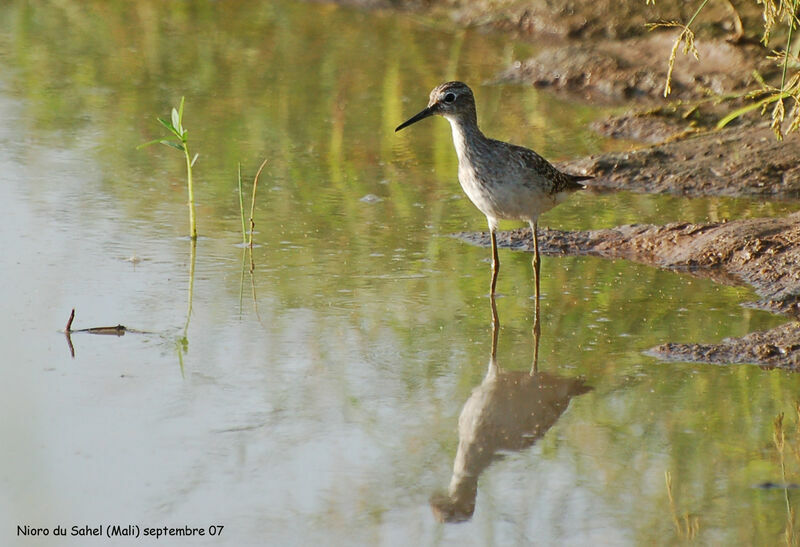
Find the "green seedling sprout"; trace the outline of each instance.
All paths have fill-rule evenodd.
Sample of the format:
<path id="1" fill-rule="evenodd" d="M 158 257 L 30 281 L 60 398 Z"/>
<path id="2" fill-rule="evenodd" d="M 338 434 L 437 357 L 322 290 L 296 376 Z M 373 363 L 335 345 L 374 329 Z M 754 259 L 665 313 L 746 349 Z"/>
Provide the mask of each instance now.
<path id="1" fill-rule="evenodd" d="M 156 139 L 143 144 L 136 148 L 140 148 L 154 144 L 163 144 L 174 148 L 183 152 L 185 157 L 187 173 L 188 203 L 189 207 L 190 233 L 193 240 L 197 238 L 196 220 L 194 198 L 192 168 L 199 154 L 191 156 L 188 147 L 187 131 L 182 124 L 185 97 L 181 96 L 179 109 L 172 108 L 170 121 L 162 118 L 157 118 L 158 122 L 177 138 L 177 140 L 165 139 Z"/>

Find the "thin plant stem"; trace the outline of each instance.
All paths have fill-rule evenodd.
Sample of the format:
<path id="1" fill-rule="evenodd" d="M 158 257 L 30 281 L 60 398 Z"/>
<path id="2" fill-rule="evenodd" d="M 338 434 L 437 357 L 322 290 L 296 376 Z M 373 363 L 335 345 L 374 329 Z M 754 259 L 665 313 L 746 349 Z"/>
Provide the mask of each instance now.
<path id="1" fill-rule="evenodd" d="M 788 29 L 786 46 L 783 57 L 780 88 L 777 94 L 777 98 L 775 106 L 772 112 L 772 128 L 778 141 L 782 140 L 783 136 L 783 131 L 782 126 L 785 114 L 785 110 L 783 100 L 786 94 L 786 77 L 790 55 L 798 1 L 796 0 L 792 3 L 791 12 L 787 18 L 787 23 Z"/>
<path id="2" fill-rule="evenodd" d="M 192 240 L 197 240 L 197 233 L 192 170 L 193 165 L 196 158 L 191 157 L 188 147 L 188 131 L 183 128 L 182 121 L 185 99 L 182 95 L 176 119 L 176 113 L 173 108 L 172 120 L 173 132 L 177 135 L 181 142 L 181 147 L 185 156 L 187 171 L 187 182 L 189 211 L 190 229 L 190 236 Z"/>
<path id="3" fill-rule="evenodd" d="M 260 166 L 255 176 L 253 186 L 251 201 L 250 217 L 249 218 L 250 224 L 249 245 L 252 249 L 253 243 L 253 236 L 255 224 L 254 219 L 254 213 L 258 180 L 260 175 L 268 160 L 266 158 Z"/>
<path id="4" fill-rule="evenodd" d="M 693 53 L 696 58 L 698 58 L 698 53 L 694 43 L 694 34 L 690 27 L 696 18 L 708 2 L 708 0 L 703 0 L 686 24 L 682 24 L 675 22 L 662 23 L 647 25 L 652 29 L 660 26 L 675 27 L 683 28 L 682 29 L 672 47 L 669 58 L 665 85 L 663 93 L 664 97 L 668 97 L 671 92 L 671 83 L 677 55 L 681 42 L 684 42 L 684 54 Z"/>
<path id="5" fill-rule="evenodd" d="M 788 21 L 788 32 L 786 48 L 782 69 L 781 86 L 779 91 L 783 92 L 785 88 L 786 76 L 789 58 L 789 53 L 792 41 L 792 37 L 794 26 L 794 17 L 797 10 L 798 0 L 795 0 L 792 7 L 792 15 Z"/>
<path id="6" fill-rule="evenodd" d="M 193 240 L 197 240 L 197 231 L 195 209 L 193 186 L 192 167 L 193 162 L 189 153 L 187 142 L 184 139 L 183 143 L 187 168 L 187 181 L 189 205 L 190 227 L 190 233 Z"/>
<path id="7" fill-rule="evenodd" d="M 686 24 L 686 27 L 690 27 L 693 22 L 705 6 L 707 4 L 708 0 L 703 0 L 703 1 Z"/>

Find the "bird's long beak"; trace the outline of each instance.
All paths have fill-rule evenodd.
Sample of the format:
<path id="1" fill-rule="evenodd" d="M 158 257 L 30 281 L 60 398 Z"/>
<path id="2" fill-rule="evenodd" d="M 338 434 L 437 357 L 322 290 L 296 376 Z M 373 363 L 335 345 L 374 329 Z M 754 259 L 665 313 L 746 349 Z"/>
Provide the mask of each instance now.
<path id="1" fill-rule="evenodd" d="M 433 115 L 435 111 L 433 106 L 429 106 L 414 116 L 398 126 L 395 130 L 396 132 L 418 121 Z"/>

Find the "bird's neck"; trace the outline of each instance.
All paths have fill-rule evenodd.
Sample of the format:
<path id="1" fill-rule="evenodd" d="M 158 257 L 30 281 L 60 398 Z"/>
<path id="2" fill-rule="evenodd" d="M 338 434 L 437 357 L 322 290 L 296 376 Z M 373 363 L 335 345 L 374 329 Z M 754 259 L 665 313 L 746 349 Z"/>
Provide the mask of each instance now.
<path id="1" fill-rule="evenodd" d="M 451 126 L 454 145 L 460 162 L 466 161 L 470 150 L 474 150 L 479 143 L 486 139 L 478 127 L 476 118 L 473 112 L 472 116 L 458 117 L 446 117 Z"/>

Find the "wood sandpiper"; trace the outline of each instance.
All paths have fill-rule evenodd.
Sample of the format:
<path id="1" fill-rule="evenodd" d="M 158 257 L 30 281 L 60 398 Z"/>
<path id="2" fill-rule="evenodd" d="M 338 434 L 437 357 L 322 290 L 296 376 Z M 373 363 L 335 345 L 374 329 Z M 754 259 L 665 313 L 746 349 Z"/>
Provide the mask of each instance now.
<path id="1" fill-rule="evenodd" d="M 432 115 L 441 115 L 449 121 L 458 160 L 458 178 L 462 188 L 474 205 L 486 216 L 489 226 L 492 250 L 492 273 L 490 294 L 494 295 L 499 268 L 496 235 L 499 219 L 527 221 L 530 225 L 534 249 L 533 265 L 535 282 L 535 296 L 538 309 L 540 260 L 537 233 L 537 224 L 539 216 L 563 201 L 569 194 L 585 187 L 579 182 L 592 176 L 574 175 L 561 172 L 533 150 L 485 137 L 478 127 L 475 102 L 471 89 L 463 82 L 451 81 L 438 86 L 431 91 L 428 106 L 423 110 L 397 127 L 395 132 Z"/>

